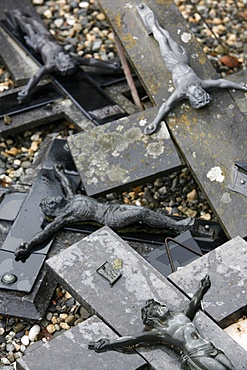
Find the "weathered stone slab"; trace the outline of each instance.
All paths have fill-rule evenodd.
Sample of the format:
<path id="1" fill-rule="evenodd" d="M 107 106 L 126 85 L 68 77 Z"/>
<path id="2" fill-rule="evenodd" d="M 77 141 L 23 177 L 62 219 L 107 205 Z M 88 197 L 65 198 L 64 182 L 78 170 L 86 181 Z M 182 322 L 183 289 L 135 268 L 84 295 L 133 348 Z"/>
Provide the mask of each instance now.
<path id="1" fill-rule="evenodd" d="M 143 127 L 147 121 L 155 114 L 156 108 L 133 115 L 95 128 L 85 133 L 80 133 L 69 137 L 68 142 L 70 149 L 87 194 L 90 196 L 132 186 L 180 167 L 182 163 L 165 125 L 163 123 L 161 130 L 156 134 L 149 136 L 143 134 Z"/>
<path id="2" fill-rule="evenodd" d="M 244 93 L 243 92 L 238 90 L 231 90 L 230 93 L 239 109 L 245 116 L 246 120 L 247 118 L 247 93 L 242 94 Z M 226 79 L 239 83 L 246 83 L 247 79 L 247 70 L 245 69 L 243 70 L 238 72 L 231 75 Z"/>
<path id="3" fill-rule="evenodd" d="M 165 303 L 172 309 L 177 312 L 183 309 L 188 301 L 186 297 L 177 289 L 173 286 L 126 243 L 106 226 L 101 229 L 68 248 L 68 249 L 49 259 L 46 263 L 50 270 L 58 281 L 91 313 L 95 313 L 121 335 L 125 335 L 137 333 L 143 331 L 143 326 L 140 316 L 140 311 L 147 299 L 152 298 Z M 213 341 L 215 345 L 225 351 L 234 363 L 237 369 L 245 369 L 247 358 L 247 353 L 240 347 L 221 329 L 200 311 L 196 319 L 196 323 L 200 328 L 203 335 Z M 154 348 L 138 348 L 138 350 L 150 364 L 153 369 L 163 370 L 165 365 L 166 370 L 181 370 L 181 362 L 178 354 L 167 346 L 159 346 Z M 117 258 L 122 260 L 121 278 L 111 287 L 108 281 L 95 271 L 107 260 L 112 266 Z"/>
<path id="4" fill-rule="evenodd" d="M 213 93 L 213 102 L 204 109 L 194 110 L 182 102 L 170 114 L 166 120 L 172 135 L 180 151 L 205 193 L 212 207 L 217 214 L 223 228 L 229 238 L 239 235 L 245 238 L 247 227 L 247 198 L 228 189 L 228 185 L 231 184 L 232 167 L 236 161 L 243 161 L 247 156 L 247 126 L 246 119 L 227 90 L 216 89 Z M 158 106 L 170 96 L 173 86 L 170 75 L 163 62 L 158 45 L 152 36 L 148 36 L 136 9 L 136 5 L 140 3 L 135 0 L 112 2 L 105 0 L 99 1 L 111 25 L 119 37 L 149 96 Z M 172 0 L 148 0 L 144 2 L 153 10 L 161 25 L 169 31 L 176 41 L 183 45 L 190 56 L 190 65 L 202 79 L 217 78 L 216 73 L 200 46 L 192 32 L 188 29 L 185 21 Z M 217 179 L 212 181 L 208 178 L 211 169 L 217 167 L 224 177 L 222 181 Z M 149 124 L 154 119 L 153 115 L 148 122 Z M 244 99 L 245 94 L 241 92 Z"/>
<path id="5" fill-rule="evenodd" d="M 209 274 L 211 279 L 212 284 L 211 288 L 204 298 L 204 309 L 215 321 L 220 322 L 246 305 L 246 289 L 247 279 L 246 275 L 247 265 L 247 242 L 240 237 L 235 238 L 217 248 L 186 266 L 167 277 L 188 295 L 192 294 L 198 285 L 199 281 L 205 274 Z"/>
<path id="6" fill-rule="evenodd" d="M 57 284 L 56 280 L 49 274 L 47 274 L 45 269 L 43 268 L 39 274 L 35 285 L 30 293 L 22 292 L 11 291 L 0 289 L 0 314 L 10 316 L 22 318 L 36 321 L 42 319 L 49 304 L 53 293 Z"/>
<path id="7" fill-rule="evenodd" d="M 116 338 L 116 334 L 105 324 L 95 316 L 81 323 L 50 341 L 38 348 L 28 351 L 22 358 L 17 361 L 17 370 L 43 370 L 44 368 L 70 370 L 99 370 L 103 369 L 112 370 L 128 370 L 147 369 L 147 364 L 142 357 L 135 353 L 127 355 L 122 353 L 112 351 L 98 354 L 88 349 L 88 342 L 97 340 L 100 336 L 105 335 L 111 339 Z"/>

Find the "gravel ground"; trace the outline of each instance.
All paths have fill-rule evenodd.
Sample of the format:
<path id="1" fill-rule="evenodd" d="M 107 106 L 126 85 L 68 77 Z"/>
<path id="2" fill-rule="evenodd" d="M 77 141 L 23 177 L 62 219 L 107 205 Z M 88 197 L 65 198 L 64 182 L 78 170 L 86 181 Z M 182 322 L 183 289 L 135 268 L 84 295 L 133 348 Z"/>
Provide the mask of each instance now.
<path id="1" fill-rule="evenodd" d="M 246 0 L 239 1 L 235 0 L 196 0 L 190 1 L 176 0 L 177 5 L 201 44 L 220 76 L 224 77 L 246 67 L 246 22 L 247 16 L 246 7 Z M 116 56 L 113 34 L 95 0 L 86 1 L 64 0 L 51 1 L 47 0 L 33 0 L 37 10 L 44 20 L 51 32 L 68 51 L 77 53 L 80 55 L 108 60 Z M 88 313 L 61 287 L 58 287 L 47 311 L 46 317 L 38 324 L 19 319 L 0 316 L 0 354 L 1 362 L 0 369 L 8 369 L 15 368 L 15 360 L 24 354 L 26 348 L 38 340 L 48 340 L 88 317 Z M 110 193 L 100 201 L 119 202 L 129 204 L 141 205 L 174 215 L 198 217 L 208 220 L 216 220 L 214 215 L 188 168 L 184 169 L 135 188 L 131 191 L 120 194 Z M 35 159 L 45 137 L 52 132 L 56 132 L 56 137 L 66 137 L 76 132 L 75 127 L 64 120 L 55 125 L 50 125 L 44 128 L 25 132 L 20 135 L 0 140 L 0 183 L 2 187 L 8 186 L 15 187 L 29 170 Z M 0 93 L 14 86 L 9 74 L 0 61 Z M 6 125 L 9 117 L 6 117 Z"/>

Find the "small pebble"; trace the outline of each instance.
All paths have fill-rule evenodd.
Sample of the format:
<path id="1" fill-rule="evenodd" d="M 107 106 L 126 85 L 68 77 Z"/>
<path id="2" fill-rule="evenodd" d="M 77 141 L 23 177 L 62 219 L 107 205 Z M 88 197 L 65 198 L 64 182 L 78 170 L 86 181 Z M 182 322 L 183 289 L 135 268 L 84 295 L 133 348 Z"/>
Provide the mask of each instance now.
<path id="1" fill-rule="evenodd" d="M 30 329 L 29 334 L 29 340 L 32 342 L 34 342 L 37 337 L 37 336 L 40 332 L 41 329 L 39 325 L 35 325 Z"/>
<path id="2" fill-rule="evenodd" d="M 61 329 L 68 330 L 70 329 L 70 325 L 69 327 L 68 323 L 62 322 L 58 325 L 60 325 Z"/>
<path id="3" fill-rule="evenodd" d="M 21 339 L 21 343 L 25 346 L 27 347 L 28 346 L 30 341 L 29 340 L 29 336 L 28 335 L 24 335 Z"/>
<path id="4" fill-rule="evenodd" d="M 49 324 L 46 328 L 46 330 L 49 332 L 47 333 L 53 334 L 56 330 L 55 326 L 53 324 Z"/>
<path id="5" fill-rule="evenodd" d="M 21 167 L 24 169 L 27 169 L 31 167 L 31 162 L 29 161 L 24 161 L 21 163 Z"/>

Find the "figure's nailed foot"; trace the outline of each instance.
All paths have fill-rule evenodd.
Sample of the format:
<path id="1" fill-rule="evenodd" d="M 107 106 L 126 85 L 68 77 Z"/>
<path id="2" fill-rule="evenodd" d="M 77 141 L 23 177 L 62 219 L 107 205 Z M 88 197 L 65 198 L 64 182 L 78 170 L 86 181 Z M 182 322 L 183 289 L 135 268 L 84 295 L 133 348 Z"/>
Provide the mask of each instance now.
<path id="1" fill-rule="evenodd" d="M 200 285 L 205 291 L 209 290 L 210 286 L 211 288 L 211 283 L 209 275 L 207 275 L 200 281 Z"/>
<path id="2" fill-rule="evenodd" d="M 96 351 L 97 352 L 102 352 L 108 349 L 106 348 L 110 341 L 106 338 L 103 338 L 101 339 L 96 342 L 89 342 L 88 347 L 88 348 Z"/>
<path id="3" fill-rule="evenodd" d="M 56 165 L 55 166 L 54 164 L 53 169 L 55 173 L 55 177 L 58 179 L 60 179 L 63 174 L 64 176 L 64 166 L 60 164 Z"/>
<path id="4" fill-rule="evenodd" d="M 147 126 L 144 130 L 144 133 L 148 135 L 150 135 L 154 133 L 157 129 L 158 126 L 153 124 L 152 122 L 151 124 Z"/>
<path id="5" fill-rule="evenodd" d="M 29 247 L 28 243 L 24 242 L 22 243 L 21 243 L 19 247 L 16 249 L 15 254 L 15 258 L 17 261 L 20 260 L 29 253 Z"/>
<path id="6" fill-rule="evenodd" d="M 195 222 L 195 219 L 193 218 L 188 217 L 188 218 L 178 221 L 177 220 L 177 225 L 175 227 L 175 231 L 179 232 L 180 233 L 184 232 L 188 230 L 192 230 L 194 226 Z"/>
<path id="7" fill-rule="evenodd" d="M 152 34 L 153 32 L 152 30 L 155 24 L 155 17 L 153 12 L 146 4 L 142 3 L 137 6 L 137 9 L 144 25 L 147 31 L 148 35 Z"/>
<path id="8" fill-rule="evenodd" d="M 241 83 L 242 87 L 243 90 L 246 91 L 247 91 L 247 84 L 245 83 Z"/>
<path id="9" fill-rule="evenodd" d="M 21 102 L 27 99 L 29 94 L 30 93 L 25 90 L 23 90 L 19 92 L 17 98 L 19 102 Z"/>

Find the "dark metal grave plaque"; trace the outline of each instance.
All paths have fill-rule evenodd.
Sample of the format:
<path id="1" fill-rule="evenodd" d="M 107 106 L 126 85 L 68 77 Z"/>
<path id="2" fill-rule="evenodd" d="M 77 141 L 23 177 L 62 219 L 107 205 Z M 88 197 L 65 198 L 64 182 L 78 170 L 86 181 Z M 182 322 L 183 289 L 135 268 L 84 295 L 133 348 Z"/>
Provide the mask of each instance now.
<path id="1" fill-rule="evenodd" d="M 37 277 L 47 255 L 39 254 L 33 254 L 24 262 L 20 261 L 16 261 L 13 253 L 8 251 L 0 250 L 0 289 L 14 290 L 26 292 L 30 292 Z"/>
<path id="2" fill-rule="evenodd" d="M 112 287 L 116 281 L 121 277 L 121 273 L 116 269 L 107 261 L 106 261 L 96 270 L 98 274 L 99 274 L 103 277 L 109 282 Z"/>
<path id="3" fill-rule="evenodd" d="M 16 91 L 12 94 L 5 95 L 0 97 L 0 119 L 4 117 L 4 115 L 11 115 L 24 112 L 28 110 L 38 108 L 47 104 L 53 103 L 54 101 L 63 97 L 61 93 L 55 85 L 51 83 L 45 85 L 37 86 L 35 90 L 31 95 L 29 100 L 19 102 L 17 98 L 18 93 Z"/>
<path id="4" fill-rule="evenodd" d="M 198 253 L 202 253 L 200 248 L 191 234 L 190 231 L 187 231 L 175 238 L 173 243 L 173 241 L 168 242 L 168 245 L 173 264 L 176 270 L 188 264 L 199 257 Z M 162 275 L 166 277 L 172 273 L 172 268 L 169 257 L 165 245 L 163 245 L 146 255 L 145 258 L 149 263 L 159 271 Z M 193 250 L 189 250 L 177 244 L 175 241 L 177 241 L 183 244 L 192 249 Z M 191 251 L 194 250 L 195 252 Z"/>
<path id="5" fill-rule="evenodd" d="M 39 173 L 36 180 L 27 197 L 10 231 L 1 248 L 1 250 L 9 251 L 14 253 L 21 243 L 27 241 L 38 232 L 42 230 L 42 225 L 44 221 L 44 215 L 39 205 L 42 199 L 47 197 L 54 196 L 63 195 L 63 194 L 52 170 L 42 169 Z M 38 246 L 34 248 L 33 253 L 47 254 L 49 248 L 52 242 L 51 239 L 46 242 L 42 243 Z"/>
<path id="6" fill-rule="evenodd" d="M 231 185 L 228 186 L 230 190 L 237 192 L 246 196 L 247 196 L 247 162 L 239 162 L 241 163 L 236 163 L 232 171 L 232 176 L 233 180 Z"/>
<path id="7" fill-rule="evenodd" d="M 14 221 L 27 195 L 26 193 L 20 193 L 16 192 L 16 193 L 5 194 L 3 197 L 2 202 L 0 198 L 0 220 L 10 221 Z"/>
<path id="8" fill-rule="evenodd" d="M 73 77 L 72 79 L 61 76 L 54 73 L 55 81 L 58 85 L 70 98 L 79 108 L 83 110 L 83 113 L 97 125 L 103 124 L 125 116 L 127 115 L 123 109 L 115 103 L 95 81 L 86 73 L 80 69 Z"/>
<path id="9" fill-rule="evenodd" d="M 75 174 L 75 167 L 72 160 L 71 155 L 68 149 L 66 151 L 66 140 L 54 140 L 53 144 L 47 157 L 46 162 L 51 168 L 46 168 L 41 169 L 36 178 L 34 183 L 27 196 L 7 236 L 2 245 L 0 250 L 2 258 L 0 273 L 7 274 L 14 274 L 14 270 L 20 271 L 19 276 L 28 282 L 20 284 L 20 278 L 18 275 L 16 282 L 8 284 L 5 282 L 0 283 L 0 288 L 11 290 L 19 290 L 29 292 L 42 266 L 51 245 L 56 235 L 51 236 L 45 241 L 34 247 L 30 255 L 22 261 L 18 261 L 16 267 L 12 268 L 15 258 L 15 252 L 21 243 L 28 241 L 37 233 L 43 229 L 45 222 L 45 216 L 40 206 L 41 199 L 48 197 L 64 196 L 59 182 L 56 177 L 52 167 L 56 162 L 56 155 L 60 155 L 60 164 L 67 168 Z M 75 190 L 79 184 L 79 176 L 68 174 Z M 4 256 L 8 260 L 4 261 Z"/>
<path id="10" fill-rule="evenodd" d="M 53 169 L 54 164 L 57 165 L 62 165 L 65 169 L 66 174 L 75 175 L 77 175 L 77 181 L 78 179 L 78 174 L 68 145 L 67 140 L 59 139 L 55 139 L 52 144 L 50 148 L 49 153 L 47 157 L 44 162 L 43 167 L 47 169 Z"/>

